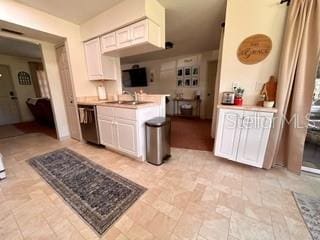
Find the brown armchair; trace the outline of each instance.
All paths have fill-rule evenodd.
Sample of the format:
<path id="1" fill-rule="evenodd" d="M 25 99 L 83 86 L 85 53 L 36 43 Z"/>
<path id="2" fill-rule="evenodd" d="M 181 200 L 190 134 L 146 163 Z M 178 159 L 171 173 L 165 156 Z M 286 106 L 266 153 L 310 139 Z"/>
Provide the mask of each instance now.
<path id="1" fill-rule="evenodd" d="M 50 99 L 46 98 L 29 98 L 26 102 L 27 105 L 34 117 L 37 122 L 48 127 L 53 128 L 55 127 L 54 120 Z"/>

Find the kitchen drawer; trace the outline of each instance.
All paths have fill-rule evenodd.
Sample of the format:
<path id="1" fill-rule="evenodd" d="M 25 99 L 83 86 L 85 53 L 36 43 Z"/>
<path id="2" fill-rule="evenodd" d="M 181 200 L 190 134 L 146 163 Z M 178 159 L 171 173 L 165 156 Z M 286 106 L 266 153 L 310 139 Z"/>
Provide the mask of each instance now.
<path id="1" fill-rule="evenodd" d="M 114 108 L 114 114 L 115 118 L 119 118 L 124 119 L 132 120 L 136 121 L 137 118 L 136 115 L 137 110 L 135 109 L 119 108 Z"/>
<path id="2" fill-rule="evenodd" d="M 99 116 L 114 117 L 114 108 L 110 107 L 101 106 L 97 106 L 97 114 L 99 119 L 101 117 Z"/>

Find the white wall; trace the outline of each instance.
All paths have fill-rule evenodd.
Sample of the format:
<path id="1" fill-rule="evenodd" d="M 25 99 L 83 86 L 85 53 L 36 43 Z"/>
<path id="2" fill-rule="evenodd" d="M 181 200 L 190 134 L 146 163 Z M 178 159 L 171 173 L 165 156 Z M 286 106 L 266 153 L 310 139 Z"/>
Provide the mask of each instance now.
<path id="1" fill-rule="evenodd" d="M 256 101 L 263 84 L 268 81 L 271 75 L 277 76 L 280 53 L 287 9 L 286 4 L 280 5 L 278 0 L 228 0 L 227 5 L 226 22 L 221 66 L 220 93 L 226 91 L 232 90 L 232 83 L 237 82 L 241 87 L 245 88 L 245 104 L 249 105 L 256 104 Z M 244 39 L 253 34 L 265 34 L 271 38 L 273 43 L 273 47 L 269 56 L 263 61 L 257 64 L 251 65 L 242 64 L 237 57 L 237 50 L 240 44 Z"/>
<path id="2" fill-rule="evenodd" d="M 19 107 L 21 119 L 22 122 L 25 122 L 34 120 L 34 118 L 25 102 L 26 102 L 27 99 L 31 97 L 35 97 L 34 85 L 20 85 L 18 81 L 18 74 L 21 70 L 30 74 L 30 70 L 29 67 L 28 62 L 32 61 L 35 62 L 41 62 L 41 60 L 39 59 L 28 58 L 12 56 L 4 55 L 0 55 L 0 64 L 7 65 L 11 68 L 10 69 L 14 86 L 18 100 Z"/>
<path id="3" fill-rule="evenodd" d="M 182 91 L 185 98 L 193 98 L 195 90 L 199 89 L 201 94 L 202 103 L 201 104 L 201 118 L 210 118 L 213 116 L 211 114 L 207 114 L 205 110 L 207 102 L 207 62 L 218 59 L 218 51 L 208 51 L 210 52 L 201 53 L 194 55 L 189 55 L 179 56 L 172 58 L 163 59 L 143 62 L 135 63 L 134 64 L 139 64 L 140 67 L 147 67 L 148 87 L 126 88 L 123 85 L 123 90 L 127 90 L 131 92 L 142 90 L 147 93 L 154 94 L 170 94 L 171 99 L 176 96 L 176 91 Z M 198 88 L 193 88 L 189 87 L 185 88 L 177 88 L 176 77 L 177 60 L 189 57 L 197 57 L 199 62 L 200 70 L 200 84 Z M 173 114 L 173 105 L 171 101 L 167 109 L 167 114 Z M 153 71 L 155 75 L 154 84 L 150 83 L 150 71 Z M 125 64 L 121 66 L 122 70 L 129 69 L 134 65 L 132 64 Z"/>

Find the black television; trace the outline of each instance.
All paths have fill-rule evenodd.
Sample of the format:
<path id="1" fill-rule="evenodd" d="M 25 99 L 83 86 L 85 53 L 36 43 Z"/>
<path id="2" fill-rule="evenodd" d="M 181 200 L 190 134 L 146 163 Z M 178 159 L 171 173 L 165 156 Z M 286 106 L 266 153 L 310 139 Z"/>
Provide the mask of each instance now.
<path id="1" fill-rule="evenodd" d="M 143 87 L 147 86 L 147 79 L 146 68 L 132 68 L 134 69 L 123 70 L 122 73 L 122 80 L 124 87 Z"/>

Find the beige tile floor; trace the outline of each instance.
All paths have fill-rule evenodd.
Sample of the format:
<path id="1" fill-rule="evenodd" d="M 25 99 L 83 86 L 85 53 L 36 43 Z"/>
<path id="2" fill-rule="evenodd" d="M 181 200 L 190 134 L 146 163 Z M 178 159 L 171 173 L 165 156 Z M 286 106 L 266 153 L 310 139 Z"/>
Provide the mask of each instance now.
<path id="1" fill-rule="evenodd" d="M 107 168 L 112 170 L 123 176 L 148 188 L 148 191 L 100 238 L 111 240 L 134 240 L 138 239 L 177 240 L 191 239 L 200 240 L 213 240 L 226 239 L 230 240 L 245 239 L 295 239 L 300 240 L 311 239 L 290 192 L 294 191 L 320 197 L 320 183 L 319 178 L 306 175 L 299 176 L 292 174 L 281 168 L 269 170 L 258 169 L 215 158 L 210 152 L 179 149 L 172 149 L 172 157 L 169 162 L 159 167 L 139 162 L 103 149 L 94 147 L 71 140 L 60 142 L 47 136 L 39 134 L 30 134 L 0 141 L 0 151 L 5 157 L 8 178 L 0 183 L 0 239 L 46 239 L 72 239 L 76 240 L 89 239 L 100 239 L 95 233 L 25 161 L 32 157 L 62 147 L 68 147 L 84 155 Z"/>

